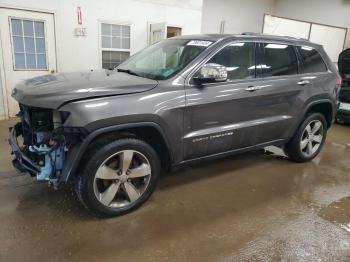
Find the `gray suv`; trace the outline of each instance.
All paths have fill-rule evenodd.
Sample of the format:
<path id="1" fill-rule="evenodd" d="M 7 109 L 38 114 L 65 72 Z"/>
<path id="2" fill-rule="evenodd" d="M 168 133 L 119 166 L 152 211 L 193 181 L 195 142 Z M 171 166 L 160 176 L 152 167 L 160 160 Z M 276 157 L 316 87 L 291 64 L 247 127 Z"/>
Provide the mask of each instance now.
<path id="1" fill-rule="evenodd" d="M 270 145 L 282 147 L 291 160 L 298 162 L 310 161 L 320 152 L 336 113 L 340 79 L 334 66 L 320 45 L 300 39 L 252 34 L 234 35 L 205 35 L 183 36 L 161 41 L 139 52 L 112 70 L 92 71 L 76 73 L 48 75 L 27 80 L 17 85 L 11 95 L 19 102 L 21 122 L 10 128 L 10 142 L 14 156 L 13 164 L 18 170 L 28 172 L 38 180 L 46 180 L 56 187 L 62 182 L 72 182 L 79 197 L 84 205 L 98 216 L 107 217 L 125 214 L 138 207 L 147 200 L 155 189 L 161 169 L 171 170 L 203 160 L 207 160 L 261 148 Z M 23 136 L 23 143 L 18 141 L 17 136 Z"/>

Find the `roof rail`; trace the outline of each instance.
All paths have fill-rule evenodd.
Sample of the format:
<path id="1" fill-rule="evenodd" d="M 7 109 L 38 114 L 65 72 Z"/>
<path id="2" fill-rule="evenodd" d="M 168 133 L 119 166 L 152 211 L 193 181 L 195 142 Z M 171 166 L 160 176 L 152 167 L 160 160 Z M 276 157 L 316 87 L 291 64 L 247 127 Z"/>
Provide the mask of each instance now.
<path id="1" fill-rule="evenodd" d="M 308 39 L 299 37 L 295 37 L 279 35 L 271 35 L 262 33 L 248 32 L 242 32 L 241 35 L 244 35 L 259 36 L 271 37 L 278 38 L 283 38 L 293 40 L 300 40 L 309 41 Z"/>
<path id="2" fill-rule="evenodd" d="M 242 32 L 241 35 L 261 35 L 261 33 L 251 32 Z"/>

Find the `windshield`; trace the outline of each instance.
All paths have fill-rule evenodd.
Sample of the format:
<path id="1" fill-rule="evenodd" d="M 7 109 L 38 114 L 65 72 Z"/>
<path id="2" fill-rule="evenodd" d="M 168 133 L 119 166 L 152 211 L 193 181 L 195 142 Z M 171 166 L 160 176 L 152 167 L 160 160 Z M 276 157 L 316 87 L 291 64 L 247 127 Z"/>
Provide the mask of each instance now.
<path id="1" fill-rule="evenodd" d="M 146 48 L 128 59 L 117 67 L 117 70 L 120 71 L 153 79 L 161 80 L 169 78 L 181 70 L 186 66 L 206 48 L 214 42 L 210 41 L 195 40 L 181 39 L 167 39 L 159 42 L 151 46 Z"/>

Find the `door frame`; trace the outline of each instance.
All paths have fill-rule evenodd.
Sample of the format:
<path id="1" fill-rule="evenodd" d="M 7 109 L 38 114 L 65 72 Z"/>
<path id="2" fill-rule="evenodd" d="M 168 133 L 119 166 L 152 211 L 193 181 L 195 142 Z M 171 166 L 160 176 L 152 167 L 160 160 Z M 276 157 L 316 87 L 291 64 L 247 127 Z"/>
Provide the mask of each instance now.
<path id="1" fill-rule="evenodd" d="M 151 41 L 152 33 L 151 35 L 152 25 L 155 24 L 159 24 L 164 23 L 165 29 L 166 31 L 167 27 L 167 22 L 163 21 L 165 22 L 158 22 L 148 21 L 147 24 L 147 46 L 149 46 L 153 44 Z M 167 32 L 165 32 L 164 31 L 165 37 Z"/>
<path id="2" fill-rule="evenodd" d="M 181 30 L 181 35 L 183 35 L 183 33 L 184 25 L 182 24 L 183 25 L 177 24 L 168 24 L 165 20 L 164 22 L 160 22 L 148 21 L 147 24 L 147 46 L 151 45 L 151 26 L 152 24 L 161 23 L 165 23 L 165 27 L 167 28 L 168 27 L 173 27 L 180 28 Z M 167 38 L 168 37 L 164 38 L 167 39 Z"/>
<path id="3" fill-rule="evenodd" d="M 3 107 L 5 114 L 4 116 L 6 120 L 7 119 L 9 118 L 9 113 L 8 100 L 6 84 L 6 78 L 4 66 L 3 51 L 2 45 L 1 30 L 0 31 L 0 63 L 1 61 L 0 68 L 0 87 L 2 94 L 2 99 Z"/>
<path id="4" fill-rule="evenodd" d="M 59 51 L 57 43 L 57 39 L 58 37 L 56 33 L 57 31 L 57 11 L 53 10 L 44 9 L 36 8 L 23 7 L 15 5 L 1 4 L 0 5 L 0 9 L 4 9 L 30 12 L 39 13 L 51 14 L 53 16 L 54 36 L 54 40 L 55 48 L 54 52 L 56 60 L 55 63 L 56 72 L 60 72 L 60 66 L 58 60 L 58 55 Z M 0 86 L 2 90 L 3 96 L 3 100 L 5 115 L 5 119 L 9 119 L 10 117 L 9 108 L 9 104 L 8 100 L 10 94 L 8 94 L 7 89 L 7 84 L 5 71 L 4 64 L 3 47 L 1 35 L 0 33 L 0 64 L 1 62 L 0 69 Z"/>
<path id="5" fill-rule="evenodd" d="M 180 37 L 181 36 L 183 35 L 183 25 L 168 24 L 166 25 L 167 29 L 168 27 L 179 28 L 181 31 Z"/>

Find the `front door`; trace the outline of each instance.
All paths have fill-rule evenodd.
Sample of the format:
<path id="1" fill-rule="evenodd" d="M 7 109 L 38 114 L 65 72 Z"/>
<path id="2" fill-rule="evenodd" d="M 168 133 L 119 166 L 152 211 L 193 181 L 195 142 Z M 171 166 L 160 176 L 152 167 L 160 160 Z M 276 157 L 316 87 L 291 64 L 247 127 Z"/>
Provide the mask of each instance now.
<path id="1" fill-rule="evenodd" d="M 0 24 L 2 25 L 0 33 L 2 52 L 4 79 L 2 88 L 6 88 L 6 96 L 9 115 L 12 118 L 18 111 L 18 107 L 17 103 L 11 96 L 12 89 L 20 81 L 30 78 L 47 74 L 57 71 L 56 62 L 54 14 L 4 8 L 0 8 Z"/>
<path id="2" fill-rule="evenodd" d="M 226 67 L 228 74 L 228 80 L 225 82 L 205 84 L 200 86 L 191 84 L 186 87 L 186 103 L 184 123 L 184 158 L 189 159 L 227 151 L 233 148 L 242 147 L 248 138 L 249 134 L 247 131 L 249 120 L 254 120 L 254 98 L 255 94 L 249 91 L 250 86 L 260 86 L 260 80 L 255 77 L 255 42 L 238 42 L 228 44 L 205 62 L 219 64 Z M 253 100 L 246 100 L 248 96 Z"/>

